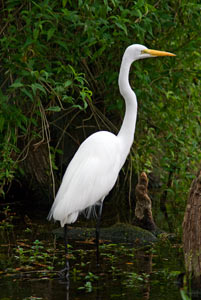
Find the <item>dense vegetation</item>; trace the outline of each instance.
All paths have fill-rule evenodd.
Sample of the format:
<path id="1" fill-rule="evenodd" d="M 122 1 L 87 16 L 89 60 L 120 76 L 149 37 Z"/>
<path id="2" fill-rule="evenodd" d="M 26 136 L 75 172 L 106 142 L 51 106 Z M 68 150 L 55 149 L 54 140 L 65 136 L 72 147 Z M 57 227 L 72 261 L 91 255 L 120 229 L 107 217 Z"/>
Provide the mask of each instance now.
<path id="1" fill-rule="evenodd" d="M 58 160 L 64 150 L 61 142 L 68 138 L 68 143 L 76 143 L 76 148 L 86 135 L 99 129 L 108 129 L 116 133 L 124 114 L 124 103 L 119 93 L 117 83 L 119 66 L 124 49 L 132 43 L 140 43 L 154 49 L 170 51 L 176 53 L 177 57 L 136 62 L 131 72 L 130 80 L 138 98 L 139 108 L 135 140 L 132 151 L 124 170 L 123 182 L 115 188 L 122 189 L 122 184 L 127 192 L 126 199 L 128 206 L 131 206 L 131 181 L 142 171 L 154 174 L 154 184 L 159 187 L 154 196 L 154 208 L 160 207 L 168 212 L 168 222 L 171 229 L 176 228 L 181 222 L 181 217 L 173 218 L 178 214 L 182 217 L 189 186 L 201 160 L 200 127 L 201 123 L 200 100 L 200 87 L 201 28 L 200 13 L 201 5 L 196 0 L 165 1 L 146 0 L 130 1 L 117 0 L 57 1 L 8 0 L 1 1 L 0 24 L 0 55 L 1 59 L 0 74 L 0 149 L 1 153 L 0 168 L 0 190 L 2 195 L 6 193 L 8 184 L 16 178 L 22 178 L 26 171 L 24 163 L 30 152 L 44 144 L 47 146 L 51 177 L 60 170 Z M 159 212 L 156 217 L 161 218 Z"/>

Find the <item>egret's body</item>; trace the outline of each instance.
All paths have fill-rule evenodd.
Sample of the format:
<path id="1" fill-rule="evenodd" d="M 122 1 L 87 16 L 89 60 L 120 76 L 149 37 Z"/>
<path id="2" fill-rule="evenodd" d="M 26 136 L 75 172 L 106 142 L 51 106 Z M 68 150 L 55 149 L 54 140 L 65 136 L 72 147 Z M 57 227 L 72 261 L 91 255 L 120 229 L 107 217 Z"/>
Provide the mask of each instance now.
<path id="1" fill-rule="evenodd" d="M 100 201 L 103 201 L 105 197 L 113 187 L 117 179 L 119 172 L 125 161 L 133 142 L 137 112 L 137 102 L 136 97 L 129 84 L 128 76 L 130 67 L 133 61 L 133 55 L 128 55 L 129 46 L 123 57 L 119 77 L 119 83 L 120 91 L 126 102 L 126 112 L 123 124 L 117 136 L 112 133 L 105 131 L 100 131 L 89 136 L 80 146 L 70 163 L 64 175 L 61 185 L 49 214 L 49 219 L 53 218 L 60 221 L 62 228 L 65 224 L 69 224 L 75 222 L 80 212 L 96 204 Z M 134 45 L 129 47 L 139 46 L 141 51 L 142 49 L 146 49 L 146 47 L 138 45 Z"/>
<path id="2" fill-rule="evenodd" d="M 163 56 L 173 56 L 173 54 L 166 52 L 151 50 L 141 45 L 131 45 L 126 50 L 123 56 L 119 76 L 119 86 L 120 92 L 124 99 L 126 106 L 126 110 L 124 120 L 117 136 L 109 132 L 103 131 L 98 132 L 91 135 L 83 142 L 74 156 L 67 169 L 56 197 L 49 214 L 49 219 L 59 220 L 62 226 L 75 222 L 80 212 L 101 202 L 101 205 L 105 197 L 114 186 L 120 171 L 128 155 L 134 139 L 135 128 L 137 113 L 137 101 L 136 96 L 129 83 L 129 73 L 131 64 L 136 60 L 150 57 Z"/>
<path id="3" fill-rule="evenodd" d="M 53 218 L 60 221 L 62 228 L 65 224 L 69 224 L 75 222 L 80 212 L 103 200 L 115 184 L 121 165 L 121 144 L 116 136 L 110 132 L 100 131 L 90 136 L 82 143 L 69 165 L 63 178 L 63 180 L 50 213 L 53 214 Z"/>

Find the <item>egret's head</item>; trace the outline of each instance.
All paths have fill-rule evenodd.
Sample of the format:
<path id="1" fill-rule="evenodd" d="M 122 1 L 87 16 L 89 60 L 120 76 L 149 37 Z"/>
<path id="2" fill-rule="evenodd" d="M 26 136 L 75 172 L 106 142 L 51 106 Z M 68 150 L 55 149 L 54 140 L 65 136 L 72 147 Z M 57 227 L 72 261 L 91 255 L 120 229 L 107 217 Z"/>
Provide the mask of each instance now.
<path id="1" fill-rule="evenodd" d="M 149 49 L 146 47 L 142 45 L 138 44 L 134 44 L 130 46 L 126 49 L 126 52 L 128 56 L 129 56 L 131 60 L 135 61 L 136 60 L 153 57 L 162 56 L 175 56 L 175 54 L 163 51 L 161 51 Z"/>

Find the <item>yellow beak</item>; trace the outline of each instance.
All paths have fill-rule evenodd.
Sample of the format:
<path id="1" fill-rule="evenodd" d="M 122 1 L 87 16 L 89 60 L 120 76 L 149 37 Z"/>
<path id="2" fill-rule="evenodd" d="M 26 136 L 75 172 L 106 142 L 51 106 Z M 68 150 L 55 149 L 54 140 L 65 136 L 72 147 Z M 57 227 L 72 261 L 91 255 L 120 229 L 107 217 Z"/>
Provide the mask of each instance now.
<path id="1" fill-rule="evenodd" d="M 141 52 L 143 53 L 147 53 L 153 56 L 177 56 L 174 54 L 169 52 L 154 50 L 150 49 L 146 49 Z"/>

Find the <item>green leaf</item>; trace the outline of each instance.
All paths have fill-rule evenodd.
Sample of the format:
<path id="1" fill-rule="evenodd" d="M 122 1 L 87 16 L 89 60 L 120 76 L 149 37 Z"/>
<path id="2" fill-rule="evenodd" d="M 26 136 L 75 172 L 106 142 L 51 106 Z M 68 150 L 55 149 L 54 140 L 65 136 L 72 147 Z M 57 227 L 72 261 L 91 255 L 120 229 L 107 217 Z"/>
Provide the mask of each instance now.
<path id="1" fill-rule="evenodd" d="M 10 87 L 13 88 L 17 88 L 25 86 L 21 83 L 22 82 L 17 81 L 13 83 Z"/>
<path id="2" fill-rule="evenodd" d="M 37 83 L 33 83 L 35 84 L 31 84 L 31 87 L 33 91 L 34 95 L 36 95 L 37 90 L 43 91 L 42 92 L 46 95 L 47 94 L 46 91 L 42 85 Z"/>
<path id="3" fill-rule="evenodd" d="M 72 80 L 67 80 L 64 84 L 65 89 L 66 88 L 68 87 L 72 84 Z"/>
<path id="4" fill-rule="evenodd" d="M 62 6 L 64 9 L 67 3 L 67 0 L 62 0 Z"/>
<path id="5" fill-rule="evenodd" d="M 36 126 L 37 128 L 38 124 L 35 118 L 31 118 L 31 123 L 35 126 Z"/>
<path id="6" fill-rule="evenodd" d="M 121 23 L 117 21 L 115 23 L 119 28 L 123 30 L 126 35 L 128 34 L 126 25 Z"/>
<path id="7" fill-rule="evenodd" d="M 1 114 L 0 117 L 0 132 L 2 132 L 4 127 L 5 120 L 3 116 Z"/>
<path id="8" fill-rule="evenodd" d="M 182 298 L 182 300 L 190 300 L 190 299 L 186 292 L 182 289 L 180 289 L 180 293 Z"/>
<path id="9" fill-rule="evenodd" d="M 33 34 L 33 39 L 36 40 L 38 39 L 39 33 L 39 29 L 34 29 Z"/>
<path id="10" fill-rule="evenodd" d="M 46 109 L 46 111 L 60 112 L 61 110 L 62 109 L 58 106 L 53 106 Z"/>
<path id="11" fill-rule="evenodd" d="M 143 0 L 138 0 L 137 5 L 139 7 L 141 7 L 145 5 L 145 1 Z"/>
<path id="12" fill-rule="evenodd" d="M 53 27 L 49 29 L 47 33 L 47 41 L 49 41 L 51 39 L 55 32 L 56 28 Z"/>
<path id="13" fill-rule="evenodd" d="M 46 77 L 42 79 L 41 76 L 40 76 L 40 80 L 43 80 L 44 82 L 44 79 L 47 81 L 49 77 L 49 76 L 52 74 L 45 71 L 46 70 L 42 70 L 41 69 L 40 74 L 41 75 L 44 77 Z"/>
<path id="14" fill-rule="evenodd" d="M 66 50 L 68 51 L 67 43 L 59 40 L 58 40 L 55 42 Z"/>
<path id="15" fill-rule="evenodd" d="M 33 101 L 33 96 L 31 92 L 30 92 L 25 88 L 24 87 L 21 91 Z"/>

